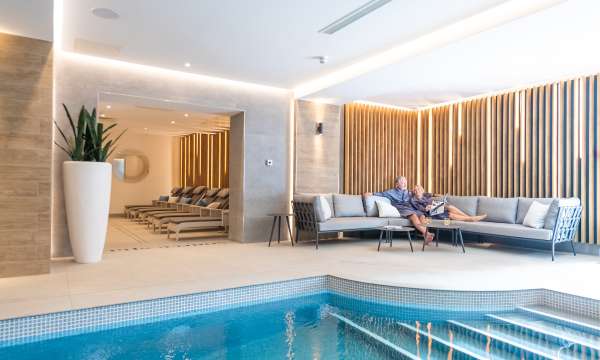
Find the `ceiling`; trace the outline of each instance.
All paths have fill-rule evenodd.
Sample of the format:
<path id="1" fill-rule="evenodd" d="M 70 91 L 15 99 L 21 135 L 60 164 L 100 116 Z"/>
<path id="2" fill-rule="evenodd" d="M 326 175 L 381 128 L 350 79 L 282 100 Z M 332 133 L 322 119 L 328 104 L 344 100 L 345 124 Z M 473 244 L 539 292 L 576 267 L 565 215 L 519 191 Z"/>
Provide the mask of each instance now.
<path id="1" fill-rule="evenodd" d="M 595 17 L 600 11 L 600 0 L 393 0 L 332 35 L 322 34 L 317 31 L 369 0 L 252 0 L 172 0 L 167 3 L 163 0 L 55 0 L 63 7 L 61 45 L 64 50 L 205 75 L 296 90 L 306 84 L 324 79 L 350 68 L 357 67 L 392 50 L 405 47 L 433 34 L 462 30 L 473 19 L 506 6 L 536 9 L 508 14 L 502 21 L 481 24 L 463 33 L 388 61 L 376 61 L 355 74 L 339 77 L 303 93 L 296 91 L 303 98 L 341 104 L 349 101 L 362 100 L 408 107 L 419 107 L 499 90 L 555 80 L 566 77 L 600 72 L 600 47 L 596 46 L 600 33 L 600 23 Z M 0 31 L 49 40 L 52 36 L 52 0 L 3 0 L 0 4 Z M 109 20 L 92 15 L 91 9 L 111 8 L 119 14 L 119 19 Z M 321 55 L 330 57 L 325 65 L 312 57 Z"/>
<path id="2" fill-rule="evenodd" d="M 340 103 L 362 100 L 407 107 L 419 107 L 500 90 L 555 81 L 570 77 L 596 73 L 600 71 L 600 47 L 597 42 L 600 37 L 600 23 L 597 19 L 600 12 L 600 0 L 570 0 L 535 14 L 434 50 L 379 69 L 312 94 L 309 98 L 327 102 Z"/>
<path id="3" fill-rule="evenodd" d="M 205 0 L 201 1 L 179 0 L 64 0 L 63 49 L 108 57 L 131 62 L 286 88 L 291 88 L 302 82 L 322 75 L 357 59 L 386 49 L 391 46 L 478 12 L 504 0 L 394 0 L 333 35 L 318 33 L 319 29 L 367 2 L 367 0 Z M 92 15 L 90 8 L 109 7 L 121 16 L 116 20 L 106 20 Z M 329 62 L 321 64 L 311 56 L 329 55 Z M 190 68 L 183 67 L 186 62 L 191 64 Z"/>
<path id="4" fill-rule="evenodd" d="M 177 136 L 197 132 L 206 132 L 210 133 L 230 130 L 230 116 L 238 111 L 230 111 L 192 104 L 136 97 L 124 95 L 101 93 L 98 105 L 98 114 L 101 121 L 108 125 L 114 123 L 119 124 L 114 130 L 119 132 L 126 128 L 128 132 L 155 135 Z"/>
<path id="5" fill-rule="evenodd" d="M 0 32 L 8 33 L 43 40 L 52 41 L 53 37 L 53 0 L 2 0 L 0 4 Z"/>

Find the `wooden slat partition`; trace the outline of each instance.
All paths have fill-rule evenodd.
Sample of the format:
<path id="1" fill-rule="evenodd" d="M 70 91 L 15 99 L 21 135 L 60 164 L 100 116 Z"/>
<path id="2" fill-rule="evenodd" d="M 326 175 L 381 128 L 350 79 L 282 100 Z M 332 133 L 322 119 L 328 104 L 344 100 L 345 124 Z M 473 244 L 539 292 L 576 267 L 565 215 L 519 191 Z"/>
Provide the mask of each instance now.
<path id="1" fill-rule="evenodd" d="M 229 131 L 214 133 L 197 133 L 181 136 L 179 140 L 180 176 L 181 182 L 180 186 L 203 185 L 210 187 L 218 187 L 220 188 L 229 186 L 229 154 L 228 149 L 230 136 Z"/>
<path id="2" fill-rule="evenodd" d="M 344 110 L 345 117 L 344 134 L 344 189 L 346 193 L 357 194 L 384 190 L 393 185 L 394 178 L 399 175 L 405 175 L 414 185 L 417 169 L 415 156 L 417 149 L 416 133 L 417 129 L 417 113 L 410 111 L 355 103 L 345 105 Z"/>
<path id="3" fill-rule="evenodd" d="M 418 181 L 431 192 L 461 195 L 483 195 L 503 197 L 579 197 L 583 206 L 582 222 L 577 241 L 599 245 L 600 212 L 598 208 L 600 185 L 600 166 L 598 157 L 600 153 L 600 129 L 598 107 L 600 103 L 599 76 L 595 75 L 435 107 L 411 111 L 363 104 L 349 104 L 345 106 L 344 163 L 344 191 L 355 194 L 370 191 L 377 191 L 391 187 L 395 176 L 406 175 L 411 186 Z"/>

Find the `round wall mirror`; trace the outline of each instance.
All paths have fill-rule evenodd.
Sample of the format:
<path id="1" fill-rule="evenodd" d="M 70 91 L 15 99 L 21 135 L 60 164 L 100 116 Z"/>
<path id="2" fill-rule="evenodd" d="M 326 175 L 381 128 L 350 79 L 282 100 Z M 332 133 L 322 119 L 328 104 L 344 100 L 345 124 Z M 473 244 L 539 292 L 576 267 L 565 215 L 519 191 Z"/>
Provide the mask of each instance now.
<path id="1" fill-rule="evenodd" d="M 124 150 L 117 153 L 112 160 L 113 168 L 113 174 L 118 180 L 126 182 L 138 182 L 144 179 L 149 173 L 149 161 L 148 157 L 139 151 L 133 150 Z"/>

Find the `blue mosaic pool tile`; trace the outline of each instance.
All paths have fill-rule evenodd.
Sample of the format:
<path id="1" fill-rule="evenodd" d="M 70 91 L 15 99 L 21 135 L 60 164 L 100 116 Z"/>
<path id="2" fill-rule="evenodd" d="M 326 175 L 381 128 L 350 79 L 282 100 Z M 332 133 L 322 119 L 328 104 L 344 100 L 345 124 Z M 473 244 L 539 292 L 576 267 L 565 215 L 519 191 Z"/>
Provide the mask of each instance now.
<path id="1" fill-rule="evenodd" d="M 460 291 L 407 288 L 367 283 L 326 275 L 250 286 L 120 304 L 4 320 L 0 321 L 0 347 L 83 333 L 163 320 L 172 318 L 223 310 L 321 293 L 332 293 L 376 303 L 397 305 L 410 308 L 428 308 L 449 311 L 469 311 L 473 312 L 510 310 L 520 306 L 537 305 L 544 305 L 594 318 L 600 318 L 600 301 L 580 297 L 544 289 L 501 291 Z"/>

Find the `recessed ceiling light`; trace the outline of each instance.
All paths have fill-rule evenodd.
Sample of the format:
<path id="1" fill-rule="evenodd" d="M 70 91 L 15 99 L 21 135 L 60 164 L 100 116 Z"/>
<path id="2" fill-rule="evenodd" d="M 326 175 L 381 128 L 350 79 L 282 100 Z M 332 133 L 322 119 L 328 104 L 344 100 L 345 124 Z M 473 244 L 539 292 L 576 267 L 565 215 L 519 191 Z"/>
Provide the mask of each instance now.
<path id="1" fill-rule="evenodd" d="M 175 121 L 174 120 L 169 123 L 174 124 L 175 124 Z"/>
<path id="2" fill-rule="evenodd" d="M 121 16 L 113 10 L 108 8 L 92 8 L 91 10 L 92 14 L 100 18 L 112 20 L 117 19 Z"/>
<path id="3" fill-rule="evenodd" d="M 144 131 L 148 131 L 148 127 L 147 129 L 145 126 Z"/>
<path id="4" fill-rule="evenodd" d="M 185 112 L 184 117 L 189 117 L 189 115 L 190 114 L 186 113 Z"/>
<path id="5" fill-rule="evenodd" d="M 106 109 L 111 109 L 111 105 L 106 105 Z"/>
<path id="6" fill-rule="evenodd" d="M 191 63 L 187 62 L 183 64 L 185 65 L 184 66 L 189 68 L 190 66 L 191 68 Z"/>

